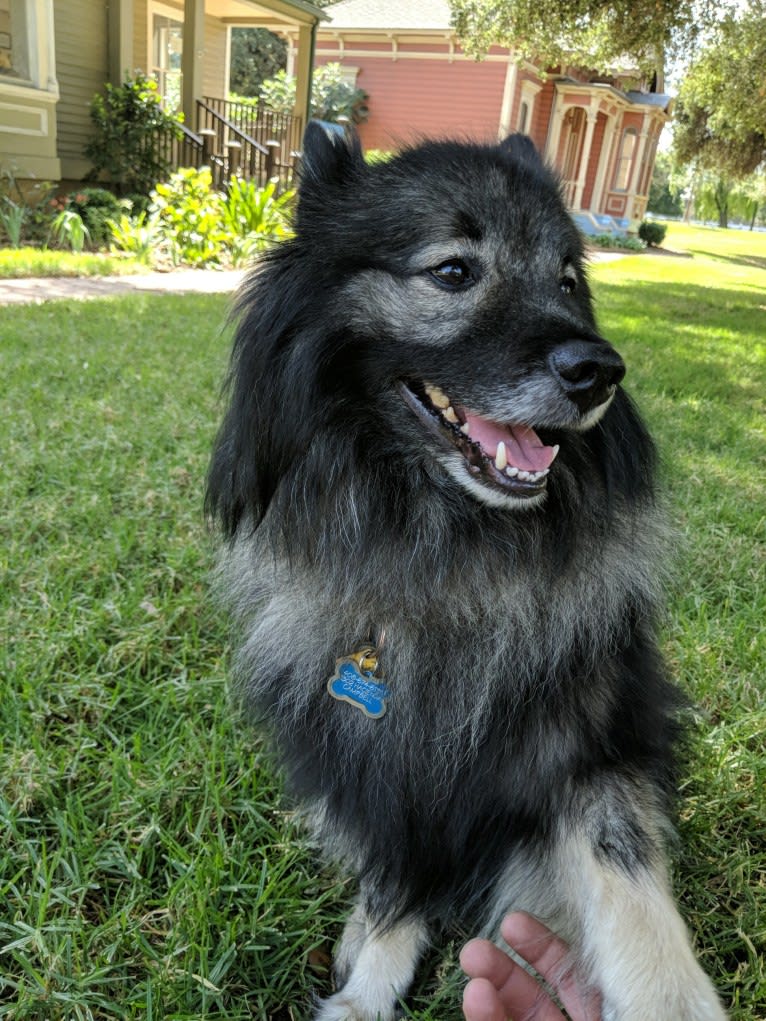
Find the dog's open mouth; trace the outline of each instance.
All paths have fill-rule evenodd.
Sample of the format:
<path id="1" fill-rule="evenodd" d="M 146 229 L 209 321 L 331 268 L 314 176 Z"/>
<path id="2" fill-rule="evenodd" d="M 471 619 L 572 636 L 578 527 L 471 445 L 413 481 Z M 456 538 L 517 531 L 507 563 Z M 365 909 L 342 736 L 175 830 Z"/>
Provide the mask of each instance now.
<path id="1" fill-rule="evenodd" d="M 511 496 L 529 498 L 540 495 L 546 489 L 549 472 L 559 450 L 559 446 L 546 446 L 531 426 L 520 423 L 501 423 L 481 416 L 461 405 L 453 402 L 440 388 L 428 383 L 416 383 L 410 381 L 401 384 L 401 391 L 406 402 L 426 425 L 454 447 L 462 456 L 471 477 Z"/>

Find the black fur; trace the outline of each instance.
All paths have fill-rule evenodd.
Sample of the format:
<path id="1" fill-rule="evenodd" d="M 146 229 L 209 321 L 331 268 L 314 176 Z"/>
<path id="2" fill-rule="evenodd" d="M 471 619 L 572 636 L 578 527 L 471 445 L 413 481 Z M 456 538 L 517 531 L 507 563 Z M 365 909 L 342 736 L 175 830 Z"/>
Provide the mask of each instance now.
<path id="1" fill-rule="evenodd" d="M 602 812 L 588 831 L 597 855 L 623 871 L 640 872 L 660 854 L 655 829 L 646 825 L 646 801 L 669 814 L 675 785 L 678 698 L 665 673 L 654 634 L 655 566 L 663 531 L 655 503 L 655 450 L 634 405 L 620 386 L 601 420 L 581 431 L 574 416 L 558 426 L 553 411 L 532 422 L 544 443 L 561 445 L 542 502 L 529 508 L 492 507 L 464 490 L 439 462 L 438 447 L 400 395 L 399 382 L 428 380 L 468 407 L 492 410 L 495 390 L 523 393 L 531 372 L 542 381 L 549 352 L 572 337 L 603 346 L 593 315 L 580 238 L 566 212 L 555 179 L 526 139 L 515 137 L 496 147 L 430 142 L 384 164 L 366 166 L 356 143 L 309 130 L 295 237 L 266 256 L 239 298 L 228 411 L 217 441 L 209 475 L 208 506 L 228 538 L 221 581 L 242 630 L 236 674 L 253 712 L 271 727 L 295 796 L 312 811 L 319 837 L 360 876 L 366 909 L 376 921 L 417 914 L 433 924 L 474 923 L 487 911 L 502 870 L 519 850 L 544 861 L 563 819 L 581 820 L 606 798 L 619 807 Z M 392 693 L 386 717 L 374 721 L 326 693 L 335 660 L 370 638 L 381 641 L 381 668 Z M 458 246 L 475 270 L 482 297 L 442 293 L 418 260 L 422 248 Z M 578 285 L 572 295 L 562 290 L 561 266 L 571 266 Z"/>

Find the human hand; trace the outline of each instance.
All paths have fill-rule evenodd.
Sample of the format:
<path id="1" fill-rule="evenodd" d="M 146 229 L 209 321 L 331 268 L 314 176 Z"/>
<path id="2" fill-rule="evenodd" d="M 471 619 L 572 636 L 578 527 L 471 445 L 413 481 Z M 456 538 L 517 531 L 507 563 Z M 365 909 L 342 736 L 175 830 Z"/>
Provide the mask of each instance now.
<path id="1" fill-rule="evenodd" d="M 470 979 L 464 991 L 463 1010 L 466 1021 L 563 1021 L 565 1017 L 538 981 L 500 949 L 487 940 L 475 939 L 465 945 L 460 955 L 461 966 Z M 500 928 L 505 941 L 554 988 L 572 1021 L 601 1021 L 600 998 L 594 991 L 580 988 L 572 971 L 566 968 L 568 946 L 538 921 L 527 914 L 516 913 L 506 916 Z"/>

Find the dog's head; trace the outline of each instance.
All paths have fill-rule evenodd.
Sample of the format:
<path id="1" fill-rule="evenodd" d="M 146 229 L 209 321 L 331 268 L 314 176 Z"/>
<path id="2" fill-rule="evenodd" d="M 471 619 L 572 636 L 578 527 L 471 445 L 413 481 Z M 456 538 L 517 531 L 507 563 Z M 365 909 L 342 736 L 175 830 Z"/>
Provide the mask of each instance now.
<path id="1" fill-rule="evenodd" d="M 235 350 L 233 402 L 211 472 L 212 501 L 231 529 L 245 511 L 260 518 L 282 475 L 304 457 L 319 433 L 331 428 L 358 445 L 360 436 L 374 457 L 402 455 L 428 473 L 446 476 L 471 498 L 498 509 L 530 508 L 543 503 L 561 444 L 598 424 L 610 406 L 625 372 L 621 357 L 596 331 L 580 236 L 566 210 L 557 181 L 526 137 L 516 135 L 495 146 L 432 141 L 408 150 L 388 162 L 368 166 L 354 137 L 330 136 L 317 124 L 306 132 L 295 238 L 273 253 L 245 293 Z"/>

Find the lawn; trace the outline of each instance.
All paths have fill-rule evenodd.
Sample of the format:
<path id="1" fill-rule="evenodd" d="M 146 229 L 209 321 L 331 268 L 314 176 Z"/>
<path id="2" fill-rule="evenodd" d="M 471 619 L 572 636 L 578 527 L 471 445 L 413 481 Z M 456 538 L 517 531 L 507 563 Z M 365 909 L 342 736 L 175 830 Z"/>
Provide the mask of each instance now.
<path id="1" fill-rule="evenodd" d="M 99 252 L 88 252 L 78 253 L 47 249 L 27 247 L 19 249 L 0 248 L 0 279 L 32 277 L 97 277 L 111 275 L 121 275 L 146 271 L 147 267 L 133 258 Z"/>
<path id="2" fill-rule="evenodd" d="M 202 521 L 201 494 L 208 452 L 220 410 L 218 392 L 228 347 L 221 296 L 139 296 L 2 309 L 1 523 L 2 535 L 0 762 L 0 1017 L 40 1021 L 79 1019 L 304 1019 L 310 991 L 328 989 L 326 952 L 337 935 L 351 888 L 306 847 L 280 795 L 260 742 L 229 713 L 226 694 L 226 630 L 206 596 L 212 542 Z M 685 776 L 675 875 L 677 890 L 701 955 L 737 1021 L 766 1020 L 766 712 L 764 705 L 766 590 L 766 273 L 766 236 L 670 226 L 665 247 L 693 255 L 635 255 L 591 269 L 603 329 L 627 358 L 629 385 L 659 438 L 670 511 L 680 533 L 664 639 L 668 658 L 700 709 Z M 434 952 L 410 1008 L 422 1020 L 457 1021 L 460 983 L 453 964 L 459 938 L 442 954 Z"/>

